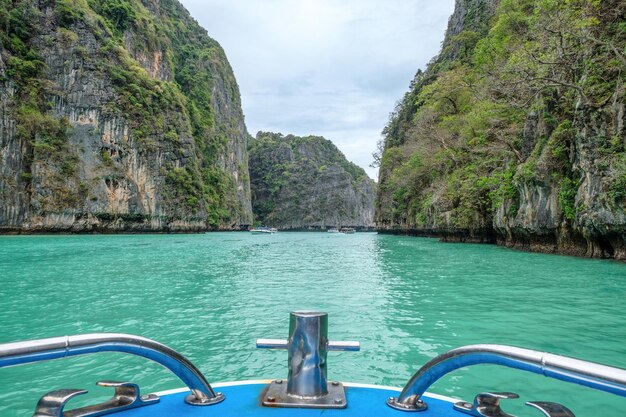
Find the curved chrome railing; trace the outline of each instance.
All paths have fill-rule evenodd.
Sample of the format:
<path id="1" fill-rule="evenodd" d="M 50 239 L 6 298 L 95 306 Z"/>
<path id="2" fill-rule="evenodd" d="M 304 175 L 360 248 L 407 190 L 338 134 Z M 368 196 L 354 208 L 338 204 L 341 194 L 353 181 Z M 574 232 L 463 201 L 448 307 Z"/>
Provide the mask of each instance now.
<path id="1" fill-rule="evenodd" d="M 146 358 L 158 363 L 171 371 L 189 387 L 192 393 L 185 400 L 188 404 L 199 405 L 211 405 L 222 401 L 225 397 L 220 393 L 215 392 L 199 370 L 186 358 L 174 350 L 153 340 L 129 334 L 107 333 L 89 334 L 50 338 L 20 342 L 0 344 L 0 368 L 72 356 L 102 352 L 122 352 Z"/>
<path id="2" fill-rule="evenodd" d="M 426 409 L 426 405 L 420 400 L 425 391 L 440 378 L 453 371 L 463 367 L 479 364 L 496 364 L 527 371 L 568 382 L 574 383 L 626 397 L 626 370 L 568 357 L 533 350 L 501 345 L 480 344 L 464 346 L 447 352 L 432 359 L 416 372 L 406 385 L 399 396 L 390 398 L 387 402 L 390 407 L 408 411 L 418 411 Z"/>

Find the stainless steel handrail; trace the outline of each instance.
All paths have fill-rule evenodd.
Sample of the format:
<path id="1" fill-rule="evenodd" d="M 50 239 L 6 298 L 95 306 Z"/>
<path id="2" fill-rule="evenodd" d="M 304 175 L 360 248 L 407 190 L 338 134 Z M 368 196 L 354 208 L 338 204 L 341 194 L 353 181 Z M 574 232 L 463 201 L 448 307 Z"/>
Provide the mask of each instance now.
<path id="1" fill-rule="evenodd" d="M 426 408 L 420 399 L 426 390 L 435 382 L 443 376 L 453 371 L 463 367 L 479 364 L 496 364 L 527 371 L 568 382 L 574 383 L 626 397 L 626 370 L 568 357 L 527 349 L 503 345 L 479 344 L 456 348 L 434 358 L 419 369 L 406 385 L 399 396 L 388 400 L 388 405 L 402 410 L 417 410 Z"/>
<path id="2" fill-rule="evenodd" d="M 59 337 L 11 343 L 0 344 L 0 368 L 73 356 L 101 352 L 122 352 L 146 358 L 158 363 L 171 371 L 189 387 L 192 393 L 184 401 L 194 405 L 208 405 L 218 403 L 224 399 L 223 395 L 214 391 L 201 372 L 186 358 L 174 350 L 156 341 L 138 336 L 119 333 L 97 333 L 89 334 Z"/>

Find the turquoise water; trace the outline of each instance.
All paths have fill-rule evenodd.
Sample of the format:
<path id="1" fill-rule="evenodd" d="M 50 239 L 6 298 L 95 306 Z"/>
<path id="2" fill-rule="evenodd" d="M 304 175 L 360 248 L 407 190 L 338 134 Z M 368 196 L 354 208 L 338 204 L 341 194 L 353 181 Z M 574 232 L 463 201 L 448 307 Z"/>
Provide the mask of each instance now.
<path id="1" fill-rule="evenodd" d="M 286 376 L 286 352 L 255 349 L 255 338 L 286 338 L 289 312 L 298 309 L 317 309 L 329 312 L 329 334 L 333 340 L 360 340 L 362 352 L 329 352 L 329 377 L 338 380 L 402 386 L 425 361 L 449 349 L 471 343 L 503 343 L 558 353 L 626 368 L 626 263 L 516 252 L 495 246 L 441 243 L 433 239 L 387 236 L 373 234 L 281 233 L 271 236 L 242 233 L 214 233 L 191 235 L 19 236 L 0 237 L 0 342 L 92 332 L 124 332 L 142 335 L 166 343 L 192 360 L 212 382 Z M 108 353 L 0 369 L 0 417 L 30 416 L 40 395 L 57 388 L 89 388 L 91 398 L 71 402 L 78 405 L 105 399 L 110 391 L 93 386 L 97 380 L 109 379 L 137 381 L 146 392 L 177 387 L 182 384 L 163 369 L 140 358 Z M 540 415 L 522 404 L 526 400 L 560 401 L 570 407 L 577 416 L 624 416 L 626 399 L 534 375 L 493 366 L 477 366 L 456 372 L 438 382 L 430 391 L 470 400 L 481 390 L 516 391 L 523 397 L 504 405 L 509 412 L 523 416 Z"/>

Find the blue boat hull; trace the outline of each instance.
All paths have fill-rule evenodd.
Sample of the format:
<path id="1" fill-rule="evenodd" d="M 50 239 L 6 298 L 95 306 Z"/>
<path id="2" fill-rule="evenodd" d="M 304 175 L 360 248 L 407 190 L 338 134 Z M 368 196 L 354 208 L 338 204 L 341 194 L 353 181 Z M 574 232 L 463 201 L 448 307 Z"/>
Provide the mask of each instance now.
<path id="1" fill-rule="evenodd" d="M 346 391 L 348 406 L 344 409 L 316 409 L 282 408 L 265 407 L 260 405 L 260 395 L 270 381 L 255 381 L 230 384 L 213 384 L 214 388 L 225 395 L 226 399 L 221 403 L 209 406 L 194 406 L 184 403 L 185 396 L 189 394 L 188 390 L 175 390 L 161 393 L 161 400 L 159 404 L 116 413 L 120 417 L 196 417 L 205 416 L 234 417 L 281 417 L 285 416 L 312 417 L 318 416 L 333 417 L 365 417 L 369 416 L 384 417 L 407 417 L 412 414 L 418 417 L 458 417 L 467 415 L 453 410 L 453 400 L 426 393 L 424 397 L 428 404 L 428 408 L 425 412 L 409 413 L 393 409 L 386 405 L 386 400 L 392 396 L 397 396 L 400 390 L 383 387 L 355 385 L 346 384 Z"/>

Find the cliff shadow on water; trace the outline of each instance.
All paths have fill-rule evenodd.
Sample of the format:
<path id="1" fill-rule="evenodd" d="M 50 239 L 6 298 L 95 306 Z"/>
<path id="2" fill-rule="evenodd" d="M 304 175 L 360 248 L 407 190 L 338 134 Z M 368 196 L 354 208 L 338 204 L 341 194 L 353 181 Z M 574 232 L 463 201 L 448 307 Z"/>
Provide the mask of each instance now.
<path id="1" fill-rule="evenodd" d="M 419 71 L 406 94 L 398 103 L 384 131 L 378 156 L 380 167 L 376 217 L 378 229 L 385 232 L 440 236 L 449 241 L 492 242 L 524 250 L 626 260 L 626 56 L 622 48 L 626 41 L 626 3 L 618 0 L 557 2 L 549 0 L 457 0 L 440 54 L 432 60 L 425 71 Z"/>

